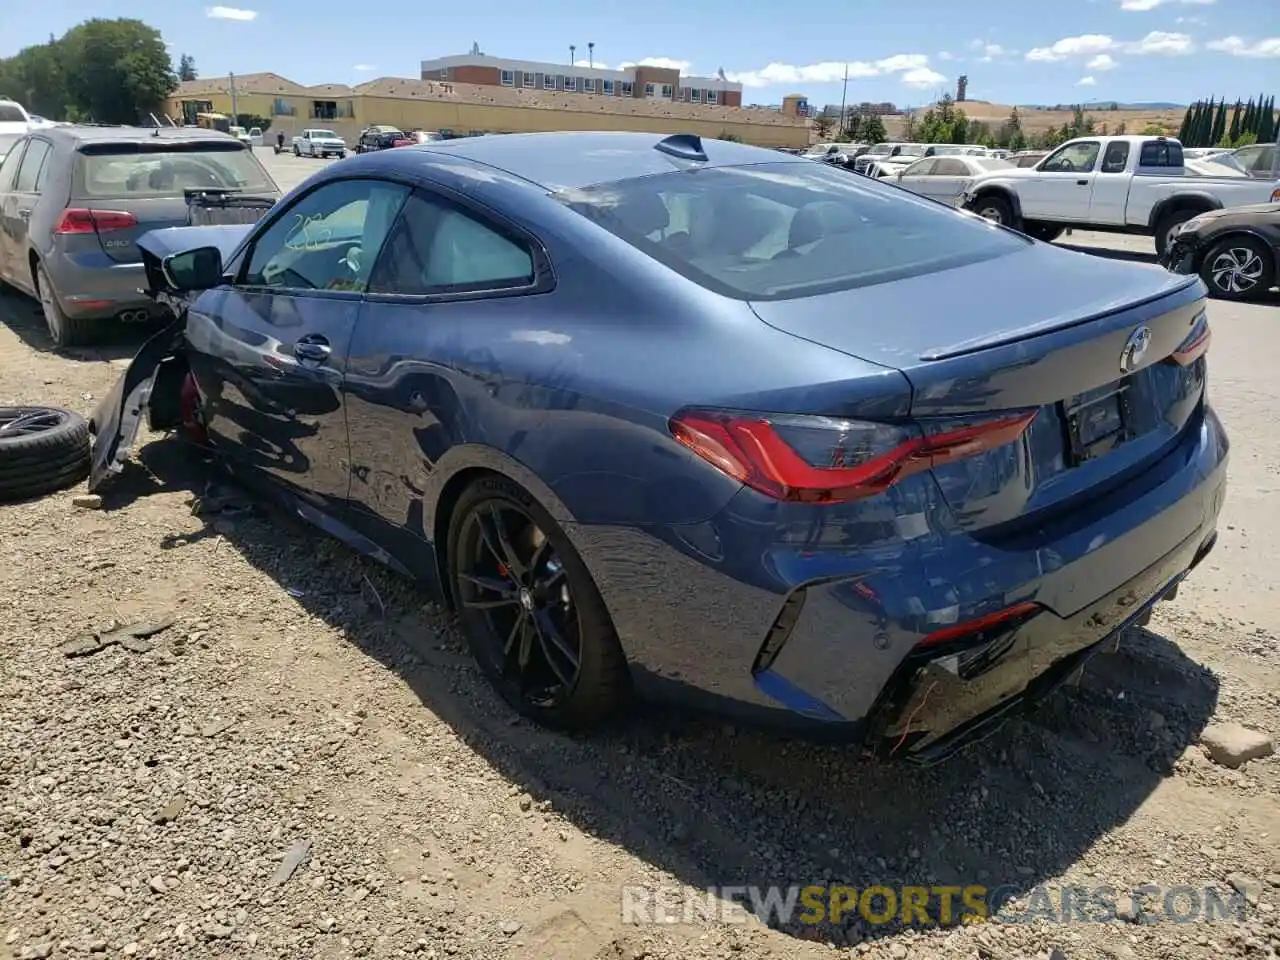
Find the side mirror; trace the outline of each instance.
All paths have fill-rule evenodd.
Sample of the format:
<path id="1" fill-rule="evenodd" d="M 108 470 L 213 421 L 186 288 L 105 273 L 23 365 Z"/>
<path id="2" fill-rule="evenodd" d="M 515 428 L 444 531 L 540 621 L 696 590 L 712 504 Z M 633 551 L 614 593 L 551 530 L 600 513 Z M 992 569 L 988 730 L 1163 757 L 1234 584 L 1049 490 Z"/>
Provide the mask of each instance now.
<path id="1" fill-rule="evenodd" d="M 221 251 L 216 247 L 202 247 L 169 256 L 162 263 L 162 270 L 166 280 L 176 292 L 189 292 L 211 289 L 220 285 L 223 278 L 223 267 Z"/>

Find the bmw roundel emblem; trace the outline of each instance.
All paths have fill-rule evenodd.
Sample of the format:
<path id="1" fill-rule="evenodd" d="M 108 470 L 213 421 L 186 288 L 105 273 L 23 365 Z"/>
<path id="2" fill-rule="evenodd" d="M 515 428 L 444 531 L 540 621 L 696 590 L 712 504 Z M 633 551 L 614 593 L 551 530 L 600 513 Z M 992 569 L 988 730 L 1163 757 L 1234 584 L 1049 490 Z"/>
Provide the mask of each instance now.
<path id="1" fill-rule="evenodd" d="M 1141 362 L 1149 346 L 1151 338 L 1150 328 L 1144 325 L 1135 329 L 1127 339 L 1120 358 L 1120 368 L 1123 373 L 1129 373 L 1136 369 Z"/>

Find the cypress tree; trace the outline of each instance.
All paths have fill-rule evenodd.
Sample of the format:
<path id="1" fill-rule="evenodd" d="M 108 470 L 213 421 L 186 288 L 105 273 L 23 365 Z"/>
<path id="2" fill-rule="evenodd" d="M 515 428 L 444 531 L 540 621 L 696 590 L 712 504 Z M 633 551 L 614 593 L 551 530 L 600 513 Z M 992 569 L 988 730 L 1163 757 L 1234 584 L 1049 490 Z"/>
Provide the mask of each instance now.
<path id="1" fill-rule="evenodd" d="M 1211 137 L 1211 145 L 1215 146 L 1220 143 L 1226 133 L 1227 127 L 1227 113 L 1224 99 L 1219 102 L 1218 110 L 1214 119 Z"/>
<path id="2" fill-rule="evenodd" d="M 1179 141 L 1187 146 L 1189 133 L 1193 116 L 1198 107 L 1199 103 L 1198 101 L 1189 107 L 1185 113 L 1180 126 L 1178 134 Z"/>
<path id="3" fill-rule="evenodd" d="M 1258 138 L 1267 142 L 1275 142 L 1277 138 L 1277 127 L 1275 115 L 1275 99 L 1273 94 L 1268 101 L 1264 114 L 1264 122 L 1266 125 L 1266 135 Z"/>
<path id="4" fill-rule="evenodd" d="M 1255 107 L 1253 99 L 1250 98 L 1245 107 L 1243 118 L 1240 125 L 1240 132 L 1244 134 L 1257 132 L 1255 128 Z"/>
<path id="5" fill-rule="evenodd" d="M 1239 138 L 1241 130 L 1240 125 L 1242 107 L 1241 102 L 1237 100 L 1231 112 L 1229 125 L 1227 135 L 1232 144 Z"/>
<path id="6" fill-rule="evenodd" d="M 1262 99 L 1259 104 L 1256 120 L 1255 131 L 1258 143 L 1273 142 L 1275 138 L 1272 118 L 1271 103 L 1270 99 Z"/>
<path id="7" fill-rule="evenodd" d="M 1201 147 L 1210 145 L 1210 139 L 1212 131 L 1213 118 L 1216 107 L 1212 96 L 1202 110 L 1195 139 L 1195 146 Z"/>

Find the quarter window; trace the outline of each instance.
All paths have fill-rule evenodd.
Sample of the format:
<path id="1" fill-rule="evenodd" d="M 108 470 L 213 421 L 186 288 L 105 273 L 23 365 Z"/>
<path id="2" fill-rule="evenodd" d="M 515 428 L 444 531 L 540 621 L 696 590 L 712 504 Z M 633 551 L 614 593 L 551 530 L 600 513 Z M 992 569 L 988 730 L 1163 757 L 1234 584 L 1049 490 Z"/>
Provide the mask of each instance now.
<path id="1" fill-rule="evenodd" d="M 398 184 L 369 180 L 348 180 L 327 184 L 304 196 L 270 225 L 256 241 L 241 282 L 247 285 L 305 291 L 363 291 L 385 240 L 409 190 Z"/>
<path id="2" fill-rule="evenodd" d="M 1130 149 L 1128 141 L 1113 141 L 1108 147 L 1104 155 L 1101 171 L 1103 173 L 1123 173 L 1126 167 Z"/>
<path id="3" fill-rule="evenodd" d="M 407 201 L 369 286 L 370 292 L 397 295 L 454 294 L 509 290 L 533 285 L 535 278 L 534 260 L 530 248 L 517 238 L 481 221 L 458 207 L 421 193 L 413 193 Z"/>
<path id="4" fill-rule="evenodd" d="M 7 190 L 12 183 L 22 157 L 24 144 L 21 140 L 11 146 L 11 148 L 0 165 L 0 191 Z"/>
<path id="5" fill-rule="evenodd" d="M 30 140 L 18 172 L 15 187 L 16 192 L 33 193 L 37 191 L 40 175 L 50 149 L 49 144 L 42 140 Z"/>
<path id="6" fill-rule="evenodd" d="M 936 159 L 935 165 L 932 171 L 933 175 L 942 176 L 963 177 L 968 176 L 969 170 L 962 161 L 949 157 L 942 157 Z"/>

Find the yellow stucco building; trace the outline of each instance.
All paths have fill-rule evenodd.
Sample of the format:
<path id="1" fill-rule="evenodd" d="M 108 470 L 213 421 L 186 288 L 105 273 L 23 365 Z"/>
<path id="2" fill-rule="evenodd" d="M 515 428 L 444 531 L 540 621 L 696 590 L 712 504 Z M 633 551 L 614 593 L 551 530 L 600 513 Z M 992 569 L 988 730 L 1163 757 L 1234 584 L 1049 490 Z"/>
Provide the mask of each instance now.
<path id="1" fill-rule="evenodd" d="M 661 133 L 690 133 L 709 138 L 731 137 L 760 146 L 803 147 L 809 143 L 809 122 L 797 112 L 795 102 L 785 103 L 783 109 L 720 106 L 665 100 L 623 98 L 442 81 L 381 78 L 352 87 L 340 84 L 300 85 L 273 73 L 257 73 L 234 77 L 235 112 L 271 119 L 271 135 L 282 130 L 288 139 L 309 127 L 326 127 L 353 144 L 365 127 L 379 124 L 465 135 L 570 130 L 624 130 Z M 197 112 L 233 113 L 232 79 L 225 77 L 183 82 L 166 103 L 165 112 L 177 122 L 192 122 Z"/>

